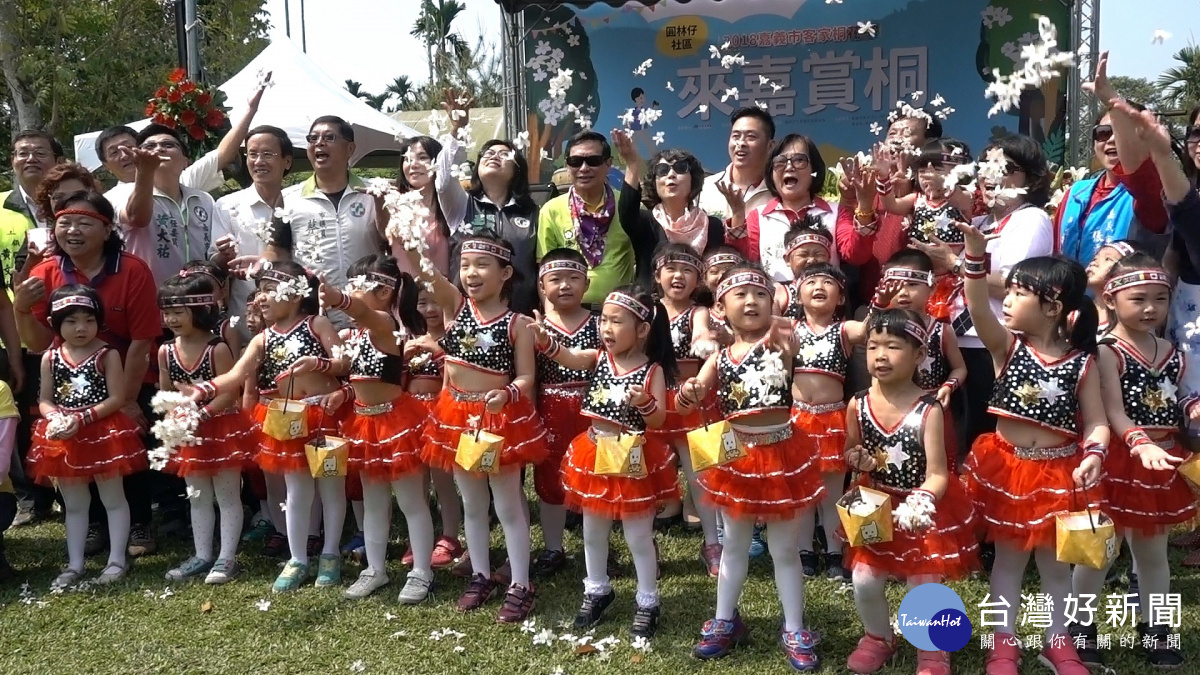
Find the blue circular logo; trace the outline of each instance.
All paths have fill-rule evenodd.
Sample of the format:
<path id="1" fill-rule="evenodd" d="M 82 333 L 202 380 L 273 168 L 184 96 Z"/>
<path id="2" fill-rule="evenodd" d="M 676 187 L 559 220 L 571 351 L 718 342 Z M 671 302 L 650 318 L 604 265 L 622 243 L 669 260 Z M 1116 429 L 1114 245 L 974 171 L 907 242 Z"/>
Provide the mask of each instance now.
<path id="1" fill-rule="evenodd" d="M 898 620 L 900 631 L 904 638 L 916 648 L 927 651 L 941 651 L 953 652 L 962 649 L 971 639 L 973 629 L 962 600 L 953 590 L 942 584 L 928 583 L 917 586 L 908 592 L 899 607 Z"/>

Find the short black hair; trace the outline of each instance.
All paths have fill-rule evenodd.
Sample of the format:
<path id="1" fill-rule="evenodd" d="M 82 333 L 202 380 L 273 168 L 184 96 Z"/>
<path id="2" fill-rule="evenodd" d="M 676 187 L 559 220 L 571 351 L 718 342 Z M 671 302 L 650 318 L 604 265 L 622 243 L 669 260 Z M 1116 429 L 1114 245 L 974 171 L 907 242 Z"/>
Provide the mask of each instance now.
<path id="1" fill-rule="evenodd" d="M 787 147 L 797 142 L 803 142 L 809 159 L 812 181 L 810 185 L 810 195 L 814 200 L 824 188 L 826 173 L 826 165 L 815 142 L 812 138 L 805 135 L 792 133 L 786 136 L 774 146 L 768 158 L 765 175 L 766 187 L 773 196 L 778 197 L 778 188 L 775 184 L 771 165 L 775 158 L 783 154 Z"/>
<path id="2" fill-rule="evenodd" d="M 123 135 L 127 135 L 134 139 L 135 143 L 138 135 L 136 131 L 130 127 L 125 125 L 121 125 L 108 128 L 102 131 L 96 139 L 94 146 L 95 152 L 102 163 L 106 158 L 106 147 L 109 142 Z"/>
<path id="3" fill-rule="evenodd" d="M 69 316 L 79 312 L 90 314 L 95 317 L 100 328 L 104 327 L 104 307 L 101 299 L 94 289 L 88 286 L 75 284 L 69 284 L 58 287 L 49 296 L 49 307 L 53 307 L 54 302 L 70 296 L 83 296 L 89 298 L 93 304 L 94 309 L 86 307 L 74 305 L 55 311 L 50 311 L 50 323 L 55 335 L 61 335 L 61 326 Z"/>
<path id="4" fill-rule="evenodd" d="M 575 146 L 587 142 L 598 142 L 601 146 L 601 154 L 604 159 L 612 159 L 611 147 L 607 139 L 603 134 L 590 130 L 586 130 L 578 133 L 571 137 L 568 141 L 565 150 L 565 156 L 569 157 L 571 149 Z"/>
<path id="5" fill-rule="evenodd" d="M 325 124 L 337 126 L 339 134 L 349 142 L 354 142 L 355 138 L 353 126 L 339 116 L 331 115 L 327 115 L 316 118 L 310 126 L 309 132 L 318 125 Z"/>
<path id="6" fill-rule="evenodd" d="M 983 163 L 991 149 L 998 149 L 1027 175 L 1025 201 L 1040 208 L 1048 202 L 1050 194 L 1050 175 L 1047 162 L 1040 145 L 1031 138 L 1024 135 L 1007 135 L 991 142 L 984 150 L 979 159 Z"/>
<path id="7" fill-rule="evenodd" d="M 785 247 L 789 245 L 798 237 L 804 234 L 815 234 L 828 240 L 831 251 L 834 246 L 834 237 L 825 225 L 820 215 L 810 212 L 803 217 L 792 221 L 784 237 L 784 243 Z"/>
<path id="8" fill-rule="evenodd" d="M 49 145 L 56 160 L 64 157 L 64 151 L 62 146 L 56 138 L 51 134 L 45 131 L 36 129 L 27 129 L 19 132 L 12 139 L 12 148 L 15 154 L 16 144 L 21 141 L 34 139 L 46 141 Z"/>
<path id="9" fill-rule="evenodd" d="M 508 189 L 509 197 L 526 212 L 533 212 L 538 208 L 530 193 L 528 162 L 522 153 L 509 141 L 501 139 L 490 139 L 480 147 L 476 162 L 472 166 L 470 181 L 468 191 L 472 196 L 482 198 L 486 196 L 482 183 L 479 177 L 479 159 L 490 149 L 495 146 L 501 146 L 508 149 L 514 164 L 513 175 L 509 182 Z"/>
<path id="10" fill-rule="evenodd" d="M 923 318 L 917 313 L 911 310 L 900 308 L 891 308 L 882 310 L 875 310 L 871 312 L 867 321 L 867 333 L 881 333 L 895 337 L 899 337 L 916 349 L 925 347 L 924 343 L 907 331 L 907 326 L 910 321 L 920 325 L 924 323 Z"/>
<path id="11" fill-rule="evenodd" d="M 213 302 L 207 305 L 183 307 L 190 311 L 193 326 L 200 331 L 215 332 L 222 318 L 218 302 L 219 290 L 213 278 L 207 274 L 185 271 L 165 281 L 158 291 L 158 307 L 164 309 L 165 301 L 187 295 L 213 295 Z"/>
<path id="12" fill-rule="evenodd" d="M 776 132 L 776 126 L 770 113 L 756 106 L 750 106 L 738 109 L 731 115 L 730 122 L 731 127 L 741 119 L 747 117 L 753 118 L 759 120 L 766 129 L 768 140 L 773 140 Z"/>
<path id="13" fill-rule="evenodd" d="M 148 139 L 153 136 L 160 135 L 168 135 L 175 139 L 186 152 L 186 145 L 182 136 L 177 130 L 161 124 L 152 123 L 141 130 L 136 136 L 136 143 L 140 146 Z"/>
<path id="14" fill-rule="evenodd" d="M 257 135 L 263 134 L 270 135 L 276 138 L 280 146 L 281 156 L 291 158 L 294 154 L 294 146 L 287 134 L 284 130 L 278 127 L 269 125 L 261 125 L 255 127 L 247 132 L 242 147 L 246 147 L 250 138 Z M 290 172 L 290 167 L 284 173 Z"/>
<path id="15" fill-rule="evenodd" d="M 586 259 L 580 251 L 571 248 L 561 247 L 549 251 L 539 260 L 539 265 L 549 262 L 558 261 L 572 261 L 587 266 L 588 264 Z"/>
<path id="16" fill-rule="evenodd" d="M 899 267 L 915 269 L 922 272 L 933 272 L 933 262 L 929 255 L 919 249 L 908 248 L 899 251 L 888 258 L 883 267 L 885 270 L 891 268 Z"/>
<path id="17" fill-rule="evenodd" d="M 636 87 L 631 90 L 631 100 L 635 102 L 638 97 L 645 94 L 644 88 Z"/>

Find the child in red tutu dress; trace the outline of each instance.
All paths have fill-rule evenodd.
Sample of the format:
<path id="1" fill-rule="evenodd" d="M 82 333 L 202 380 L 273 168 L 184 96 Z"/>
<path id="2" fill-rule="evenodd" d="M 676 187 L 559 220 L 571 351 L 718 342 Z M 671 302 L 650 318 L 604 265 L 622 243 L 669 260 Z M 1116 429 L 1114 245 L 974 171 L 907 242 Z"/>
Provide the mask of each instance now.
<path id="1" fill-rule="evenodd" d="M 697 377 L 687 381 L 680 389 L 680 408 L 693 411 L 709 392 L 715 392 L 723 414 L 746 453 L 744 457 L 700 471 L 699 481 L 724 521 L 725 539 L 719 569 L 715 617 L 705 623 L 693 654 L 704 660 L 727 656 L 735 646 L 746 643 L 749 630 L 739 615 L 738 606 L 748 570 L 750 544 L 757 520 L 769 521 L 767 534 L 784 621 L 781 641 L 792 668 L 810 670 L 819 667 L 814 634 L 804 628 L 804 578 L 796 543 L 803 513 L 818 504 L 824 493 L 816 457 L 807 451 L 788 418 L 792 400 L 790 370 L 795 345 L 772 316 L 772 280 L 756 265 L 740 264 L 727 271 L 716 293 L 716 307 L 725 315 L 736 341 L 708 358 Z"/>
<path id="2" fill-rule="evenodd" d="M 183 477 L 188 487 L 195 553 L 166 574 L 167 581 L 181 581 L 201 577 L 209 584 L 224 584 L 239 573 L 236 556 L 242 526 L 241 470 L 253 462 L 252 447 L 254 437 L 249 416 L 238 409 L 236 389 L 216 398 L 201 410 L 202 420 L 194 432 L 195 444 L 180 446 L 167 463 L 166 470 Z M 175 391 L 175 383 L 192 383 L 210 380 L 231 369 L 234 361 L 230 347 L 214 334 L 221 320 L 216 298 L 218 286 L 208 273 L 186 270 L 167 280 L 159 290 L 159 302 L 164 324 L 176 337 L 158 350 L 159 387 L 161 391 Z M 214 499 L 221 513 L 220 552 L 214 557 L 213 536 L 216 525 Z"/>
<path id="3" fill-rule="evenodd" d="M 330 405 L 331 395 L 339 390 L 338 377 L 349 371 L 346 358 L 330 358 L 333 348 L 343 345 L 332 323 L 318 312 L 317 280 L 294 262 L 276 262 L 258 274 L 258 301 L 268 326 L 251 340 L 241 357 L 228 372 L 194 386 L 178 385 L 180 391 L 202 401 L 236 389 L 249 378 L 256 378 L 259 399 L 252 416 L 259 428 L 257 462 L 266 474 L 282 475 L 286 489 L 285 520 L 290 558 L 272 587 L 275 592 L 295 591 L 310 575 L 306 546 L 315 494 L 319 489 L 325 534 L 322 552 L 318 560 L 316 587 L 330 587 L 340 583 L 341 557 L 338 548 L 346 513 L 345 476 L 328 476 L 314 479 L 308 464 L 305 445 L 325 436 L 338 434 L 338 410 Z M 280 399 L 303 404 L 304 433 L 282 441 L 262 431 L 272 400 Z M 267 478 L 268 499 L 279 499 L 273 492 L 271 478 Z"/>
<path id="4" fill-rule="evenodd" d="M 547 435 L 548 456 L 534 467 L 534 482 L 539 501 L 538 510 L 545 548 L 533 561 L 533 576 L 548 577 L 560 571 L 567 563 L 563 542 L 566 518 L 565 496 L 561 471 L 562 461 L 572 441 L 589 428 L 589 420 L 581 415 L 581 407 L 592 373 L 590 368 L 577 370 L 564 367 L 543 353 L 536 354 L 539 409 Z M 538 286 L 545 303 L 542 324 L 548 334 L 562 346 L 576 350 L 597 350 L 601 347 L 598 317 L 580 303 L 588 287 L 587 262 L 581 253 L 573 249 L 559 248 L 547 252 L 540 261 Z"/>
<path id="5" fill-rule="evenodd" d="M 94 481 L 107 514 L 111 546 L 108 561 L 95 583 L 110 583 L 126 576 L 126 545 L 130 529 L 130 514 L 123 487 L 122 477 L 147 469 L 148 463 L 137 425 L 120 410 L 126 400 L 120 355 L 96 337 L 105 312 L 97 293 L 85 286 L 68 285 L 56 289 L 50 296 L 50 324 L 62 343 L 44 353 L 41 365 L 39 408 L 42 418 L 35 425 L 31 450 L 28 459 L 30 473 L 40 485 L 56 484 L 63 497 L 68 555 L 68 564 L 52 585 L 61 588 L 76 583 L 84 573 L 84 551 L 91 497 L 88 484 Z"/>
<path id="6" fill-rule="evenodd" d="M 1036 559 L 1043 592 L 1053 599 L 1053 613 L 1040 659 L 1062 675 L 1087 675 L 1066 628 L 1064 605 L 1071 590 L 1070 565 L 1056 560 L 1056 515 L 1087 508 L 1094 512 L 1103 505 L 1099 481 L 1109 437 L 1100 390 L 1099 373 L 1093 368 L 1097 317 L 1093 303 L 1086 296 L 1086 275 L 1079 263 L 1056 257 L 1036 257 L 1021 261 L 1007 275 L 1003 325 L 990 308 L 984 234 L 968 225 L 959 225 L 965 236 L 964 290 L 968 308 L 979 337 L 992 356 L 997 373 L 988 411 L 998 416 L 997 431 L 980 436 L 973 445 L 963 472 L 985 540 L 995 542 L 996 556 L 991 573 L 989 597 L 1010 607 L 995 637 L 986 665 L 987 675 L 1018 675 L 1020 654 L 1014 630 L 1024 571 L 1031 555 Z"/>
<path id="7" fill-rule="evenodd" d="M 660 615 L 657 581 L 658 569 L 652 522 L 658 505 L 679 495 L 672 450 L 661 439 L 645 435 L 646 429 L 663 423 L 666 416 L 667 386 L 676 373 L 666 309 L 644 288 L 626 285 L 609 294 L 603 304 L 599 327 L 604 349 L 573 349 L 562 345 L 540 321 L 530 326 L 540 352 L 568 369 L 589 372 L 590 383 L 582 405 L 582 416 L 591 420 L 591 426 L 572 441 L 560 469 L 568 507 L 582 512 L 585 561 L 584 600 L 573 625 L 583 631 L 596 625 L 615 597 L 607 572 L 609 534 L 614 520 L 621 520 L 637 574 L 636 610 L 631 634 L 648 640 L 655 633 Z M 642 477 L 596 473 L 598 442 L 615 442 L 641 433 Z"/>
<path id="8" fill-rule="evenodd" d="M 425 409 L 404 388 L 407 363 L 404 357 L 411 340 L 396 340 L 402 324 L 405 336 L 425 333 L 424 319 L 417 310 L 417 286 L 412 277 L 401 271 L 395 258 L 374 253 L 355 262 L 346 273 L 351 282 L 346 291 L 322 283 L 319 290 L 324 305 L 345 312 L 355 323 L 344 348 L 350 360 L 349 394 L 353 401 L 353 410 L 341 423 L 341 436 L 349 442 L 348 470 L 361 480 L 363 501 L 362 524 L 367 565 L 358 578 L 343 594 L 349 599 L 362 599 L 390 582 L 386 569 L 386 548 L 390 533 L 392 495 L 405 516 L 413 567 L 398 598 L 402 604 L 419 604 L 430 594 L 434 577 L 430 566 L 433 544 L 433 527 L 424 481 L 424 465 L 420 458 L 421 436 L 426 417 Z M 348 393 L 344 386 L 334 397 L 340 398 Z M 330 406 L 341 407 L 336 399 Z"/>
<path id="9" fill-rule="evenodd" d="M 422 459 L 432 467 L 452 472 L 463 499 L 468 550 L 474 574 L 457 606 L 461 612 L 480 609 L 496 591 L 489 559 L 489 505 L 493 500 L 504 534 L 512 578 L 496 620 L 504 623 L 523 622 L 533 608 L 534 592 L 529 580 L 530 532 L 521 481 L 521 466 L 540 461 L 546 455 L 545 433 L 533 403 L 535 370 L 534 346 L 526 318 L 511 311 L 507 300 L 513 282 L 512 245 L 487 231 L 464 240 L 461 245 L 460 280 L 466 294 L 435 270 L 423 272 L 421 280 L 433 284 L 434 301 L 442 308 L 446 331 L 440 342 L 445 353 L 447 385 L 433 404 L 424 432 Z M 503 438 L 496 472 L 468 471 L 455 461 L 461 436 L 483 430 Z M 408 251 L 414 267 L 421 263 L 418 252 Z"/>
<path id="10" fill-rule="evenodd" d="M 923 316 L 910 310 L 895 309 L 873 312 L 867 324 L 866 363 L 873 380 L 870 389 L 856 395 L 848 404 L 847 463 L 862 474 L 855 483 L 891 494 L 893 514 L 906 510 L 920 517 L 899 520 L 891 542 L 850 548 L 846 558 L 852 573 L 855 601 L 866 631 L 848 660 L 848 668 L 855 673 L 872 673 L 882 668 L 898 648 L 898 638 L 893 634 L 885 588 L 889 576 L 908 582 L 908 587 L 962 578 L 978 566 L 978 546 L 974 532 L 973 509 L 960 481 L 953 479 L 946 464 L 942 430 L 943 408 L 935 398 L 912 380 L 930 342 Z M 917 675 L 948 675 L 951 671 L 948 653 L 918 650 Z"/>
<path id="11" fill-rule="evenodd" d="M 1137 626 L 1147 660 L 1155 667 L 1180 667 L 1184 661 L 1180 651 L 1171 647 L 1166 635 L 1172 632 L 1167 625 L 1150 625 L 1150 597 L 1170 592 L 1170 571 L 1167 557 L 1168 533 L 1172 526 L 1193 520 L 1196 516 L 1196 497 L 1175 467 L 1189 457 L 1179 430 L 1186 421 L 1200 417 L 1200 402 L 1193 391 L 1183 397 L 1186 365 L 1185 354 L 1155 334 L 1167 321 L 1172 281 L 1156 259 L 1139 252 L 1119 259 L 1111 268 L 1101 296 L 1110 318 L 1110 330 L 1101 342 L 1098 355 L 1106 411 L 1112 434 L 1103 483 L 1109 513 L 1119 531 L 1129 542 L 1138 576 L 1142 622 Z M 1107 571 L 1077 565 L 1074 570 L 1075 594 L 1100 595 Z M 1101 658 L 1095 625 L 1070 624 L 1071 633 L 1085 645 L 1078 650 L 1085 664 Z M 1150 325 L 1145 321 L 1150 307 L 1154 320 Z"/>

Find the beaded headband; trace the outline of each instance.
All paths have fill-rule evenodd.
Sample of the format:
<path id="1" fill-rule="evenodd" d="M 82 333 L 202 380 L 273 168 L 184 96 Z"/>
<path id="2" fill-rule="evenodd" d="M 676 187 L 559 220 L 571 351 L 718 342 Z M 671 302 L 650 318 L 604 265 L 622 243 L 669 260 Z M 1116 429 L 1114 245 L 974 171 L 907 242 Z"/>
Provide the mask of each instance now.
<path id="1" fill-rule="evenodd" d="M 1019 272 L 1011 276 L 1010 284 L 1024 287 L 1033 291 L 1049 301 L 1056 301 L 1062 289 L 1053 286 L 1024 272 Z"/>
<path id="2" fill-rule="evenodd" d="M 727 278 L 719 284 L 715 296 L 719 300 L 726 294 L 736 288 L 743 286 L 754 286 L 762 288 L 772 294 L 774 289 L 767 278 L 763 274 L 752 271 L 745 271 L 734 274 Z"/>
<path id="3" fill-rule="evenodd" d="M 914 281 L 931 286 L 933 285 L 933 273 L 900 267 L 893 267 L 885 270 L 883 277 L 883 281 L 897 280 L 902 281 Z"/>
<path id="4" fill-rule="evenodd" d="M 194 294 L 190 295 L 183 295 L 170 297 L 161 299 L 158 304 L 161 309 L 180 307 L 194 307 L 215 305 L 216 301 L 214 295 L 210 294 Z"/>
<path id="5" fill-rule="evenodd" d="M 512 255 L 510 251 L 504 247 L 487 240 L 481 239 L 466 239 L 461 246 L 460 253 L 479 253 L 491 255 L 506 263 L 510 263 Z"/>
<path id="6" fill-rule="evenodd" d="M 1161 270 L 1146 269 L 1133 271 L 1119 275 L 1107 281 L 1102 292 L 1112 294 L 1118 291 L 1142 285 L 1159 285 L 1170 288 L 1171 284 L 1169 276 Z"/>
<path id="7" fill-rule="evenodd" d="M 95 302 L 87 296 L 83 295 L 69 295 L 54 301 L 51 305 L 51 312 L 57 312 L 72 306 L 83 307 L 95 310 L 97 309 Z"/>
<path id="8" fill-rule="evenodd" d="M 655 268 L 656 272 L 669 264 L 680 264 L 689 266 L 693 268 L 698 272 L 702 269 L 703 265 L 700 259 L 692 255 L 685 253 L 672 253 L 659 257 L 655 262 Z"/>
<path id="9" fill-rule="evenodd" d="M 784 257 L 790 257 L 793 252 L 805 245 L 810 244 L 816 244 L 822 247 L 828 256 L 831 250 L 830 242 L 827 238 L 817 234 L 807 233 L 798 236 L 789 244 Z"/>
<path id="10" fill-rule="evenodd" d="M 605 299 L 604 304 L 614 304 L 630 311 L 643 321 L 649 320 L 652 312 L 651 308 L 630 295 L 622 292 L 612 292 Z"/>
<path id="11" fill-rule="evenodd" d="M 704 263 L 706 270 L 717 265 L 728 264 L 737 264 L 745 261 L 741 255 L 732 253 L 718 253 L 707 257 Z"/>
<path id="12" fill-rule="evenodd" d="M 398 278 L 378 272 L 367 272 L 364 276 L 368 281 L 372 281 L 390 287 L 396 287 L 399 282 Z"/>
<path id="13" fill-rule="evenodd" d="M 297 277 L 272 268 L 262 271 L 259 276 L 259 281 L 272 281 L 280 283 L 294 282 L 299 278 Z"/>
<path id="14" fill-rule="evenodd" d="M 1123 257 L 1130 255 L 1136 252 L 1131 245 L 1123 241 L 1116 241 L 1105 244 L 1105 246 L 1114 249 Z"/>
<path id="15" fill-rule="evenodd" d="M 825 277 L 835 282 L 840 288 L 844 288 L 844 282 L 826 271 L 811 272 L 811 267 L 803 271 L 802 271 L 798 281 L 805 281 L 808 279 L 818 277 Z"/>
<path id="16" fill-rule="evenodd" d="M 539 278 L 543 277 L 553 272 L 560 271 L 571 271 L 586 275 L 588 271 L 587 266 L 574 260 L 553 260 L 542 263 L 538 270 Z"/>
<path id="17" fill-rule="evenodd" d="M 926 327 L 912 320 L 907 320 L 904 327 L 905 332 L 922 344 L 926 343 L 928 340 L 928 331 Z"/>
<path id="18" fill-rule="evenodd" d="M 224 287 L 222 283 L 216 276 L 206 269 L 202 268 L 183 269 L 179 273 L 179 277 L 184 278 L 195 276 L 206 276 L 212 279 L 218 288 Z"/>
<path id="19" fill-rule="evenodd" d="M 66 215 L 78 215 L 87 216 L 98 220 L 108 226 L 112 221 L 103 215 L 93 210 L 87 209 L 77 209 L 69 208 L 57 211 L 54 215 L 56 220 L 60 217 Z"/>

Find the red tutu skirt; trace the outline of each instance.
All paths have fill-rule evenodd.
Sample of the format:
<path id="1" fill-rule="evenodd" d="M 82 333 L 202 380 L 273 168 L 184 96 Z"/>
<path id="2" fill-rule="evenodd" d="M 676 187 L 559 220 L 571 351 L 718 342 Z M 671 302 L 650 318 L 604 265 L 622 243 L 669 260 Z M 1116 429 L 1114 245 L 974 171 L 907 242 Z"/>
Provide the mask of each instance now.
<path id="1" fill-rule="evenodd" d="M 259 429 L 257 463 L 264 472 L 279 474 L 302 471 L 309 472 L 309 467 L 304 445 L 320 435 L 338 435 L 339 431 L 338 416 L 325 414 L 320 404 L 314 400 L 303 400 L 307 403 L 306 416 L 308 434 L 300 438 L 283 441 L 262 433 L 261 429 L 267 413 L 268 401 L 259 401 L 253 412 L 253 418 Z"/>
<path id="2" fill-rule="evenodd" d="M 255 445 L 257 438 L 249 416 L 238 409 L 232 407 L 200 423 L 194 435 L 200 441 L 195 445 L 181 446 L 167 463 L 166 471 L 181 476 L 194 475 L 212 475 L 225 470 L 240 470 L 253 464 Z"/>
<path id="3" fill-rule="evenodd" d="M 437 398 L 439 394 L 437 393 L 410 393 L 413 399 L 413 402 L 421 407 L 422 412 L 423 415 L 427 416 L 432 408 L 433 403 Z"/>
<path id="4" fill-rule="evenodd" d="M 534 466 L 534 484 L 539 500 L 551 505 L 563 505 L 565 498 L 561 473 L 562 462 L 572 441 L 590 427 L 590 421 L 581 415 L 581 404 L 587 388 L 587 382 L 574 385 L 544 385 L 539 395 L 539 409 L 546 432 L 547 456 Z"/>
<path id="5" fill-rule="evenodd" d="M 704 401 L 701 409 L 694 409 L 686 413 L 679 412 L 677 399 L 679 391 L 678 385 L 667 389 L 667 395 L 666 418 L 660 427 L 646 430 L 646 436 L 655 437 L 667 442 L 686 440 L 687 433 L 704 425 L 706 419 L 711 420 L 720 419 L 721 415 L 717 410 L 715 397 L 711 396 Z"/>
<path id="6" fill-rule="evenodd" d="M 353 410 L 341 423 L 341 436 L 349 441 L 348 470 L 352 473 L 359 473 L 371 479 L 390 482 L 423 468 L 420 456 L 421 439 L 426 417 L 425 410 L 417 404 L 411 395 L 403 393 L 391 402 L 370 406 L 361 406 L 355 403 Z"/>
<path id="7" fill-rule="evenodd" d="M 793 404 L 791 422 L 795 432 L 795 437 L 800 439 L 810 456 L 817 458 L 820 473 L 846 473 L 848 469 L 844 456 L 846 440 L 846 405 L 841 402 L 813 406 L 805 403 L 797 402 Z"/>
<path id="8" fill-rule="evenodd" d="M 1134 457 L 1121 439 L 1113 439 L 1105 463 L 1104 487 L 1108 513 L 1118 527 L 1133 529 L 1148 535 L 1164 533 L 1173 525 L 1190 521 L 1197 515 L 1196 497 L 1183 477 L 1175 470 L 1151 470 L 1144 468 L 1140 458 Z M 1175 438 L 1171 447 L 1163 448 L 1173 456 L 1186 459 L 1190 454 Z"/>
<path id="9" fill-rule="evenodd" d="M 1102 490 L 1098 487 L 1082 490 L 1074 488 L 1072 474 L 1084 457 L 1074 442 L 1061 447 L 1062 456 L 1050 459 L 1022 459 L 1015 454 L 1020 451 L 995 433 L 985 433 L 974 442 L 963 472 L 968 492 L 974 503 L 979 528 L 986 541 L 1000 541 L 1024 550 L 1054 546 L 1056 538 L 1056 516 L 1072 511 L 1097 510 L 1104 507 Z"/>
<path id="10" fill-rule="evenodd" d="M 952 478 L 944 495 L 937 501 L 932 526 L 921 532 L 910 532 L 897 526 L 893 528 L 893 540 L 888 543 L 845 548 L 849 566 L 862 565 L 902 580 L 910 577 L 933 576 L 949 580 L 960 579 L 980 568 L 973 507 L 960 481 Z M 902 502 L 908 494 L 877 485 L 865 475 L 856 484 L 892 493 L 893 510 Z M 844 533 L 839 526 L 839 536 L 845 539 Z"/>
<path id="11" fill-rule="evenodd" d="M 517 470 L 526 464 L 535 464 L 546 457 L 546 432 L 532 403 L 524 397 L 505 406 L 499 414 L 487 413 L 483 399 L 484 393 L 464 392 L 448 388 L 443 390 L 433 404 L 423 434 L 421 456 L 422 461 L 431 467 L 452 473 L 458 465 L 454 462 L 461 434 L 479 429 L 501 436 L 504 440 L 500 455 L 500 471 Z"/>
<path id="12" fill-rule="evenodd" d="M 38 419 L 34 427 L 32 445 L 27 459 L 30 473 L 38 484 L 51 486 L 51 479 L 72 482 L 90 482 L 98 478 L 104 479 L 132 474 L 148 469 L 148 462 L 139 427 L 124 413 L 119 411 L 84 426 L 70 439 L 48 439 L 46 435 L 47 419 Z"/>
<path id="13" fill-rule="evenodd" d="M 960 279 L 954 275 L 947 274 L 938 278 L 927 302 L 926 309 L 928 315 L 939 321 L 945 322 L 950 321 L 951 308 L 953 296 L 959 285 Z"/>
<path id="14" fill-rule="evenodd" d="M 597 444 L 586 431 L 573 440 L 561 465 L 561 472 L 566 504 L 570 510 L 601 515 L 615 520 L 655 512 L 658 504 L 673 499 L 680 499 L 680 494 L 673 452 L 660 438 L 646 437 L 643 449 L 643 456 L 648 476 L 640 478 L 594 474 Z"/>
<path id="15" fill-rule="evenodd" d="M 728 464 L 713 466 L 698 473 L 697 479 L 704 490 L 703 497 L 723 511 L 736 517 L 769 520 L 789 520 L 824 497 L 825 492 L 817 460 L 808 450 L 807 445 L 789 425 L 778 431 L 759 434 L 737 432 L 746 446 L 747 455 Z"/>

